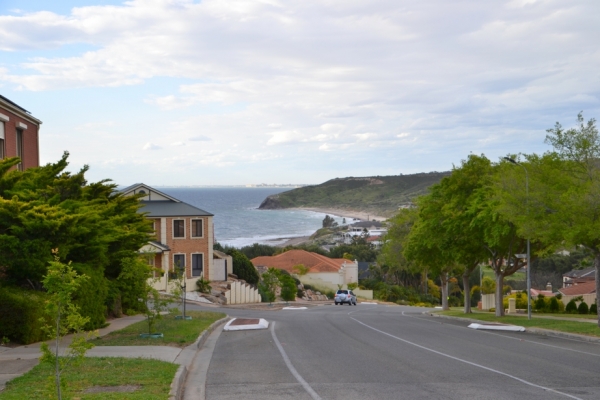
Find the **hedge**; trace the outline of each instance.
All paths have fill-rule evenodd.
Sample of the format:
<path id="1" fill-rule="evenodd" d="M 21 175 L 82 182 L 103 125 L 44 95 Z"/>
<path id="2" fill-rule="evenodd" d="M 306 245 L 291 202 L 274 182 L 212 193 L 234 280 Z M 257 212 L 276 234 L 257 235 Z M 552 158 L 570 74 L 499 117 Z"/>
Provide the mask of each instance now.
<path id="1" fill-rule="evenodd" d="M 44 335 L 41 329 L 44 324 L 39 319 L 44 318 L 50 322 L 44 312 L 44 306 L 49 297 L 44 292 L 6 287 L 0 288 L 0 339 L 6 337 L 12 342 L 23 344 L 29 344 L 41 341 L 45 339 Z"/>

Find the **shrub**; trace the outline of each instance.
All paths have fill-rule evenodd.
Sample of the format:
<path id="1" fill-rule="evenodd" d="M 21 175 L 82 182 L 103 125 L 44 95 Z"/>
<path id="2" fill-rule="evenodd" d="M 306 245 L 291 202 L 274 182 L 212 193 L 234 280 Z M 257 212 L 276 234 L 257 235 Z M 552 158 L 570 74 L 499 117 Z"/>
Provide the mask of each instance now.
<path id="1" fill-rule="evenodd" d="M 43 332 L 41 328 L 51 320 L 44 314 L 44 305 L 49 296 L 44 292 L 25 290 L 16 288 L 2 287 L 0 291 L 0 336 L 6 337 L 12 342 L 24 344 L 28 344 L 40 341 L 45 339 Z M 44 318 L 47 322 L 40 322 L 40 318 Z"/>
<path id="2" fill-rule="evenodd" d="M 565 310 L 568 313 L 576 313 L 577 311 L 577 306 L 574 298 L 567 303 Z"/>
<path id="3" fill-rule="evenodd" d="M 597 305 L 596 303 L 592 303 L 592 305 L 591 305 L 589 310 L 590 314 L 595 314 L 593 315 L 597 314 Z"/>
<path id="4" fill-rule="evenodd" d="M 577 312 L 580 314 L 588 314 L 589 312 L 589 308 L 586 302 L 584 301 L 582 301 L 579 305 L 577 309 Z"/>
<path id="5" fill-rule="evenodd" d="M 281 286 L 281 297 L 286 301 L 294 301 L 296 296 L 297 288 L 294 279 L 290 275 L 286 275 L 282 274 L 279 279 Z"/>
<path id="6" fill-rule="evenodd" d="M 93 268 L 87 265 L 73 264 L 73 268 L 79 273 L 89 277 L 81 281 L 77 290 L 74 294 L 73 303 L 79 307 L 80 316 L 89 318 L 83 329 L 88 331 L 100 328 L 106 326 L 106 301 L 109 291 L 107 281 L 102 270 Z M 134 292 L 134 288 L 124 289 L 123 292 L 129 295 Z"/>
<path id="7" fill-rule="evenodd" d="M 534 304 L 534 309 L 539 312 L 543 312 L 546 311 L 546 306 L 545 297 L 543 294 L 539 294 Z"/>
<path id="8" fill-rule="evenodd" d="M 548 309 L 551 313 L 558 313 L 560 309 L 559 305 L 559 301 L 556 297 L 552 297 L 551 299 L 550 297 L 550 303 Z"/>
<path id="9" fill-rule="evenodd" d="M 516 299 L 516 305 L 515 305 L 517 309 L 527 309 L 527 297 L 521 293 L 516 293 L 504 297 L 503 302 L 504 309 L 508 309 L 508 301 L 511 297 Z"/>
<path id="10" fill-rule="evenodd" d="M 210 292 L 212 288 L 209 283 L 211 282 L 201 277 L 196 281 L 196 285 L 199 292 L 204 293 L 210 293 Z"/>

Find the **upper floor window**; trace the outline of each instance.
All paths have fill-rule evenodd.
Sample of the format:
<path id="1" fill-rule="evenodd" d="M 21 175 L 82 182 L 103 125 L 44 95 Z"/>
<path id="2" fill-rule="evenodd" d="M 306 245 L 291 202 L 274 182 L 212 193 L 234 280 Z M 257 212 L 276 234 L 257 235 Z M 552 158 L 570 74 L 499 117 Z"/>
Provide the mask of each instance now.
<path id="1" fill-rule="evenodd" d="M 185 227 L 184 220 L 173 220 L 173 237 L 178 238 L 184 238 L 185 236 Z"/>
<path id="2" fill-rule="evenodd" d="M 21 129 L 17 129 L 16 134 L 16 156 L 20 158 L 22 160 L 21 161 L 18 165 L 18 169 L 19 171 L 23 171 L 24 152 L 23 151 L 23 130 Z"/>
<path id="3" fill-rule="evenodd" d="M 0 159 L 4 159 L 5 157 L 5 129 L 4 122 L 0 121 Z"/>
<path id="4" fill-rule="evenodd" d="M 191 221 L 192 225 L 192 237 L 199 238 L 199 237 L 203 237 L 203 220 L 201 219 L 194 219 Z"/>

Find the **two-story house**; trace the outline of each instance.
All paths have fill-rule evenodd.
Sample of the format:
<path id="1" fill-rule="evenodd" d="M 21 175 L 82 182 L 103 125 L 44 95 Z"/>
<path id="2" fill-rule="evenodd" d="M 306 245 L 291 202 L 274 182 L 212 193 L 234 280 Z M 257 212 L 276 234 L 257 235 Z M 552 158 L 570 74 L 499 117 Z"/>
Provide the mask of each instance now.
<path id="1" fill-rule="evenodd" d="M 24 170 L 28 168 L 39 166 L 39 128 L 42 122 L 36 118 L 32 116 L 30 112 L 8 99 L 0 95 L 0 159 L 11 157 L 20 157 L 22 161 L 16 166 L 20 170 Z"/>
<path id="2" fill-rule="evenodd" d="M 213 214 L 181 201 L 142 183 L 138 183 L 121 190 L 125 195 L 142 194 L 140 200 L 143 206 L 139 209 L 153 224 L 155 236 L 139 251 L 147 255 L 149 264 L 162 272 L 156 274 L 154 287 L 159 290 L 170 291 L 169 282 L 173 272 L 180 268 L 184 270 L 187 292 L 196 290 L 195 282 L 201 277 L 211 281 L 218 280 L 223 282 L 232 271 L 231 257 L 218 252 L 213 252 L 214 235 L 213 230 Z"/>

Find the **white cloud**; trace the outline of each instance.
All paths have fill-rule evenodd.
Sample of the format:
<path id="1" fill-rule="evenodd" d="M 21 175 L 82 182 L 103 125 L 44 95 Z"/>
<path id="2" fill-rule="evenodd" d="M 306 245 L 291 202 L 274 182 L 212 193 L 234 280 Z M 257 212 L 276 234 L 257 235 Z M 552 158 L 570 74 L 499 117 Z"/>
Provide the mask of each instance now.
<path id="1" fill-rule="evenodd" d="M 600 116 L 600 80 L 595 79 L 600 61 L 600 28 L 595 17 L 600 14 L 600 2 L 590 0 L 577 2 L 518 0 L 499 2 L 428 0 L 417 2 L 379 1 L 375 3 L 337 0 L 292 2 L 239 0 L 132 0 L 116 6 L 77 7 L 65 15 L 44 11 L 0 16 L 0 50 L 9 56 L 0 67 L 0 83 L 23 96 L 57 96 L 68 109 L 68 101 L 77 102 L 76 89 L 104 99 L 90 105 L 89 117 L 72 122 L 61 117 L 61 130 L 52 128 L 44 119 L 44 132 L 49 135 L 69 135 L 61 132 L 78 131 L 78 137 L 63 136 L 63 143 L 82 143 L 81 149 L 93 159 L 104 160 L 89 149 L 99 148 L 105 135 L 120 135 L 122 144 L 109 159 L 127 160 L 131 148 L 158 149 L 163 144 L 166 158 L 183 149 L 205 147 L 191 142 L 211 140 L 210 146 L 223 149 L 219 154 L 189 153 L 189 157 L 202 158 L 202 166 L 251 164 L 264 174 L 297 174 L 295 165 L 321 150 L 330 152 L 328 163 L 303 170 L 305 181 L 319 181 L 327 167 L 340 176 L 346 160 L 389 160 L 396 172 L 401 168 L 444 170 L 472 151 L 501 154 L 518 149 L 542 150 L 544 130 L 558 120 L 568 124 L 581 109 L 588 118 Z M 131 96 L 109 114 L 103 110 L 120 96 Z M 144 160 L 160 169 L 165 160 Z M 98 125 L 107 114 L 114 126 Z M 438 154 L 425 160 L 412 154 Z M 55 153 L 61 143 L 48 143 Z"/>
<path id="2" fill-rule="evenodd" d="M 157 145 L 153 143 L 147 142 L 143 147 L 144 150 L 158 150 L 162 148 L 162 147 Z"/>

